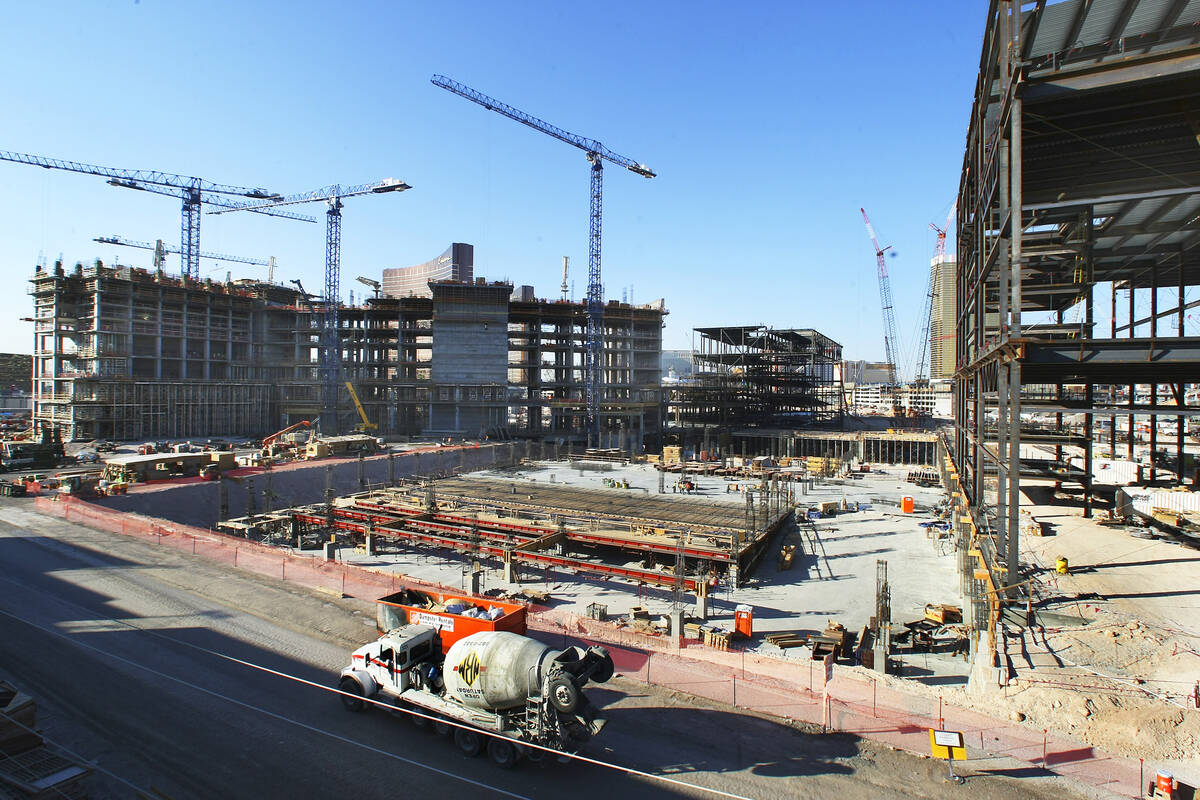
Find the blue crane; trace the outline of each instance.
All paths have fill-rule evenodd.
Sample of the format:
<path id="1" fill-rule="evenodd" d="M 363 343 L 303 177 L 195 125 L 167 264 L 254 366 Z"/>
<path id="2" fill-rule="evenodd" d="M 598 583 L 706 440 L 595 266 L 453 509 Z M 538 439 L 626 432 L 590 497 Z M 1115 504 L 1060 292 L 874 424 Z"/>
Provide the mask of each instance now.
<path id="1" fill-rule="evenodd" d="M 231 195 L 259 199 L 279 198 L 279 194 L 260 188 L 251 188 L 215 183 L 199 178 L 151 170 L 137 170 L 119 169 L 8 151 L 0 151 L 0 160 L 109 178 L 110 185 L 182 198 L 181 227 L 181 274 L 185 279 L 198 280 L 200 251 L 200 208 L 202 204 L 229 208 L 235 204 L 219 195 Z M 284 212 L 260 209 L 261 213 L 315 223 L 315 218 Z"/>
<path id="2" fill-rule="evenodd" d="M 165 245 L 161 239 L 153 243 L 125 239 L 116 235 L 107 237 L 95 237 L 93 241 L 100 243 L 154 251 L 153 264 L 156 270 L 161 270 L 166 254 L 175 254 L 181 251 L 177 248 Z M 268 282 L 273 283 L 274 271 L 276 265 L 274 257 L 266 259 L 230 255 L 201 250 L 199 257 L 220 261 L 242 263 L 268 267 Z"/>
<path id="3" fill-rule="evenodd" d="M 611 151 L 595 140 L 573 134 L 441 75 L 434 75 L 430 81 L 435 85 L 584 151 L 590 166 L 590 224 L 587 306 L 588 310 L 585 388 L 589 442 L 599 445 L 599 399 L 602 381 L 603 331 L 603 287 L 601 280 L 602 179 L 604 159 L 647 178 L 656 178 L 656 173 L 645 165 Z"/>
<path id="4" fill-rule="evenodd" d="M 232 203 L 222 210 L 207 212 L 211 214 L 220 214 L 243 210 L 261 211 L 287 205 L 321 202 L 327 203 L 326 222 L 325 292 L 322 307 L 319 340 L 319 367 L 321 375 L 321 415 L 327 435 L 336 435 L 339 431 L 338 401 L 341 369 L 341 356 L 338 330 L 340 291 L 341 214 L 343 199 L 356 196 L 404 191 L 413 188 L 400 179 L 388 178 L 377 182 L 342 188 L 337 184 L 285 197 L 275 197 L 264 202 Z"/>

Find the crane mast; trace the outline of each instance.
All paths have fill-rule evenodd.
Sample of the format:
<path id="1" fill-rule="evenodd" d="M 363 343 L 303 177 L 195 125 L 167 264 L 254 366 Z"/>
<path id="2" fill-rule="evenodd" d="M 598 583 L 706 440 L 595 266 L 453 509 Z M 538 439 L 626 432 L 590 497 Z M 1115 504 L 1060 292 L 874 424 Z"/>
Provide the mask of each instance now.
<path id="1" fill-rule="evenodd" d="M 603 292 L 601 261 L 603 162 L 607 160 L 646 178 L 656 177 L 656 173 L 645 165 L 609 150 L 598 141 L 571 133 L 441 75 L 435 75 L 430 79 L 433 84 L 534 129 L 583 150 L 590 165 L 590 209 L 587 305 L 587 346 L 585 354 L 585 392 L 589 442 L 599 444 L 599 403 L 603 380 Z"/>
<path id="2" fill-rule="evenodd" d="M 860 208 L 867 230 L 876 254 L 879 290 L 884 329 L 886 355 L 888 370 L 888 383 L 890 388 L 898 386 L 896 364 L 897 346 L 896 327 L 890 280 L 886 266 L 885 254 L 891 247 L 880 248 L 874 229 L 864 209 Z"/>
<path id="3" fill-rule="evenodd" d="M 202 204 L 230 208 L 238 205 L 220 195 L 233 195 L 256 199 L 277 199 L 279 194 L 260 188 L 242 187 L 216 183 L 199 178 L 158 171 L 120 169 L 9 151 L 0 151 L 0 160 L 108 178 L 109 185 L 166 195 L 182 199 L 180 256 L 182 277 L 195 281 L 199 279 L 200 239 L 200 211 Z M 261 208 L 256 210 L 260 213 L 310 222 L 317 220 L 305 216 Z"/>
<path id="4" fill-rule="evenodd" d="M 321 382 L 321 415 L 325 434 L 339 434 L 340 416 L 338 412 L 339 386 L 341 382 L 341 352 L 339 332 L 341 230 L 343 199 L 355 196 L 403 191 L 412 188 L 407 183 L 394 177 L 375 182 L 347 187 L 336 184 L 311 191 L 269 200 L 263 203 L 242 203 L 235 207 L 208 213 L 219 214 L 242 210 L 255 211 L 282 206 L 315 202 L 327 203 L 324 280 L 325 286 L 318 345 Z"/>

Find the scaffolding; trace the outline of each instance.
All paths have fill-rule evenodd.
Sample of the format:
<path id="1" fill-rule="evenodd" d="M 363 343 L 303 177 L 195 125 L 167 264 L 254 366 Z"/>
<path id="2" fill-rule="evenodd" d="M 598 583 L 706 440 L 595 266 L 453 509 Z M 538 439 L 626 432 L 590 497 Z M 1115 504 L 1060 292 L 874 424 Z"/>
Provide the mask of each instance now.
<path id="1" fill-rule="evenodd" d="M 1189 389 L 1200 365 L 1200 339 L 1188 335 L 1188 289 L 1200 282 L 1200 228 L 1194 223 L 1200 211 L 1200 125 L 1199 7 L 1169 0 L 1070 0 L 1054 4 L 991 0 L 958 197 L 954 463 L 970 514 L 956 525 L 970 527 L 969 547 L 984 560 L 987 584 L 1005 588 L 1018 583 L 1021 479 L 1045 478 L 1082 484 L 1085 516 L 1092 513 L 1092 465 L 1096 442 L 1107 426 L 1109 453 L 1115 456 L 1118 418 L 1128 419 L 1127 458 L 1137 459 L 1135 418 L 1148 419 L 1150 478 L 1162 460 L 1159 419 L 1174 420 L 1173 443 L 1178 476 L 1184 464 L 1184 421 L 1199 411 Z"/>

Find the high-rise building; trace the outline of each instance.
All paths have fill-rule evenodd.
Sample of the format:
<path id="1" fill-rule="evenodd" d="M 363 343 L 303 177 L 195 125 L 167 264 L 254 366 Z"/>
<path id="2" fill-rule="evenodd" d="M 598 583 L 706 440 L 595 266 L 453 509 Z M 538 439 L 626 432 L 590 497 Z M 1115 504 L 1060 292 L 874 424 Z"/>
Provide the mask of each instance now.
<path id="1" fill-rule="evenodd" d="M 429 282 L 448 281 L 473 282 L 473 245 L 461 243 L 453 243 L 449 248 L 436 258 L 422 264 L 399 268 L 387 268 L 383 269 L 382 293 L 384 297 L 432 297 Z"/>
<path id="2" fill-rule="evenodd" d="M 933 300 L 929 332 L 929 348 L 930 378 L 935 380 L 952 378 L 956 370 L 955 357 L 956 304 L 955 263 L 950 257 L 940 256 L 931 260 L 931 285 L 933 293 Z"/>

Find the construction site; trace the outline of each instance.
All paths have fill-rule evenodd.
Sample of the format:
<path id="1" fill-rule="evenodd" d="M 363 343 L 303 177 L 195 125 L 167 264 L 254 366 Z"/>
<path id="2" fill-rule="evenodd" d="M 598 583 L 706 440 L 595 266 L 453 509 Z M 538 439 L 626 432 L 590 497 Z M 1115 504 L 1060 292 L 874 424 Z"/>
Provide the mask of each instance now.
<path id="1" fill-rule="evenodd" d="M 410 189 L 397 179 L 291 195 L 0 151 L 0 160 L 103 177 L 184 200 L 180 274 L 166 274 L 159 241 L 154 266 L 40 263 L 28 281 L 33 308 L 32 427 L 4 445 L 5 484 L 14 521 L 36 516 L 174 551 L 182 558 L 329 596 L 329 612 L 387 635 L 422 626 L 455 645 L 455 627 L 515 633 L 576 650 L 576 675 L 587 652 L 625 693 L 652 686 L 821 735 L 838 733 L 937 760 L 980 780 L 1015 779 L 1014 796 L 1193 798 L 1200 781 L 1200 624 L 1195 602 L 1200 551 L 1200 342 L 1189 312 L 1200 305 L 1200 147 L 1200 3 L 1168 0 L 990 0 L 955 206 L 936 238 L 913 382 L 903 383 L 885 243 L 861 210 L 872 248 L 883 321 L 886 379 L 873 388 L 891 412 L 859 416 L 849 407 L 842 331 L 717 321 L 692 331 L 691 375 L 664 381 L 663 332 L 671 297 L 644 304 L 606 299 L 600 272 L 601 162 L 653 179 L 652 169 L 437 74 L 432 85 L 584 151 L 589 164 L 591 215 L 587 297 L 569 300 L 566 258 L 558 297 L 537 297 L 532 286 L 484 278 L 473 246 L 457 241 L 435 259 L 357 277 L 371 292 L 350 303 L 341 300 L 341 200 Z M 299 217 L 281 207 L 326 202 L 325 286 L 320 294 L 262 279 L 200 280 L 199 214 L 241 211 Z M 952 386 L 952 422 L 897 399 L 933 394 L 936 380 Z M 455 744 L 508 769 L 532 739 L 511 750 Z M 408 687 L 432 692 L 434 671 Z"/>

